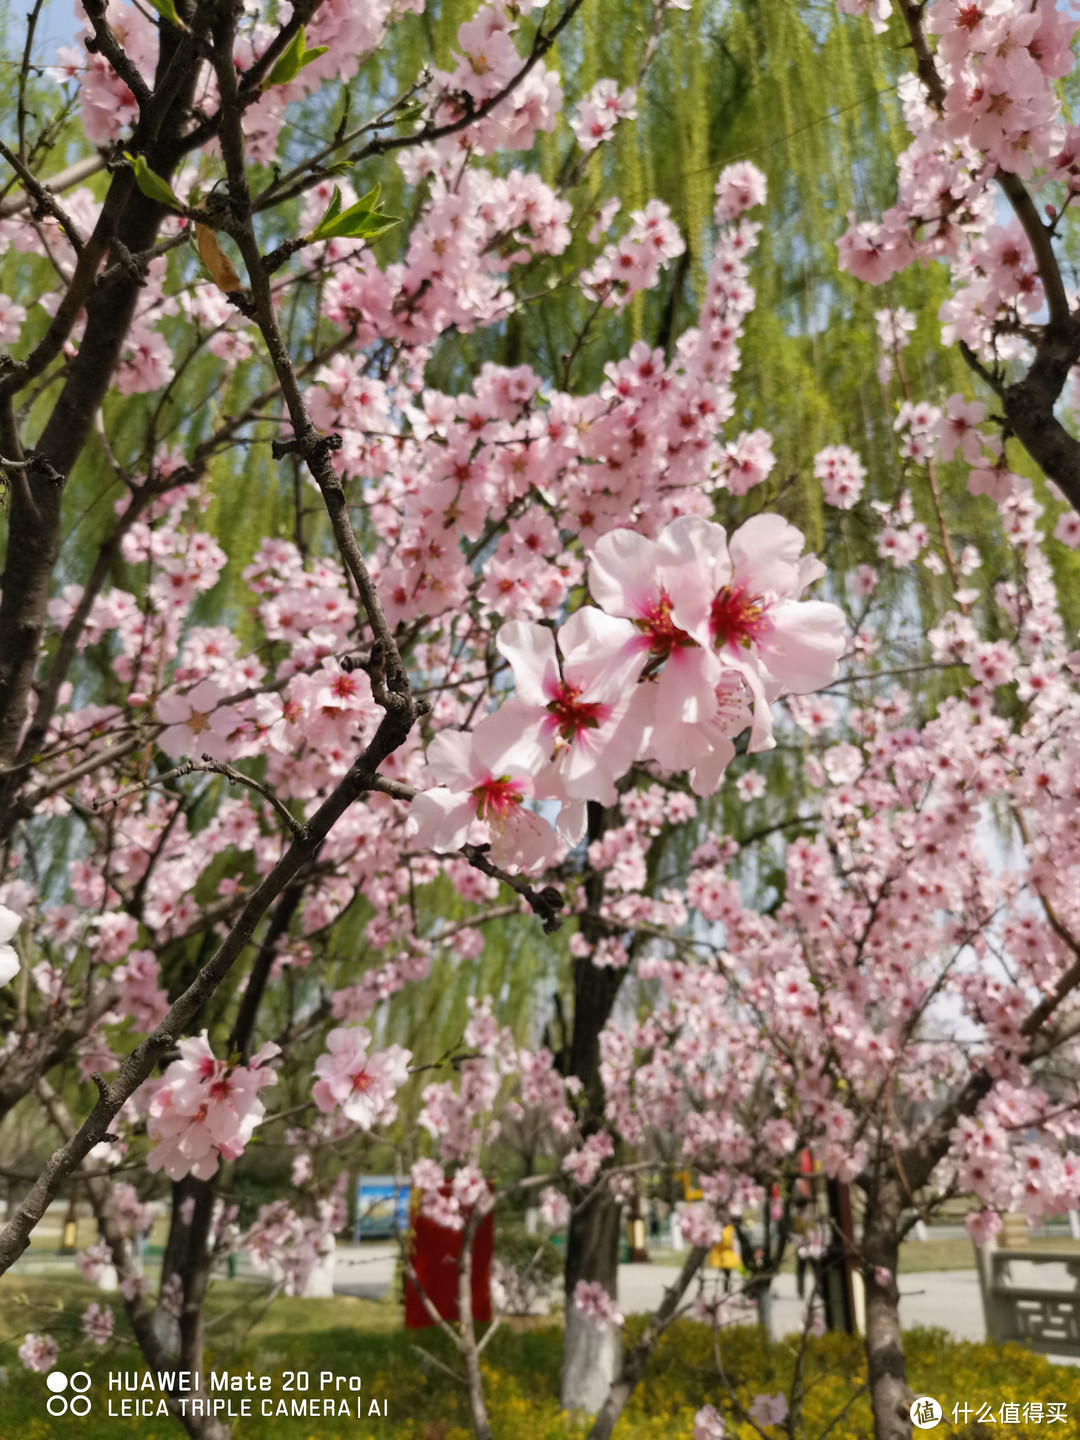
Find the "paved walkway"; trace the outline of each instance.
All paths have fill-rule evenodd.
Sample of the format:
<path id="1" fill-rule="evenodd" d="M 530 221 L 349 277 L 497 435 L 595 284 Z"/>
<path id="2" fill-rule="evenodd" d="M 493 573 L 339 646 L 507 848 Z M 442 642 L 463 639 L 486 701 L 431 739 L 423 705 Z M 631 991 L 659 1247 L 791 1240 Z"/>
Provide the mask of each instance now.
<path id="1" fill-rule="evenodd" d="M 901 1276 L 901 1319 L 903 1326 L 931 1325 L 942 1326 L 957 1338 L 980 1340 L 986 1337 L 976 1271 L 934 1271 Z M 334 1292 L 379 1300 L 392 1285 L 396 1256 L 394 1246 L 369 1244 L 337 1247 Z M 657 1264 L 628 1264 L 619 1266 L 619 1303 L 625 1314 L 651 1311 L 660 1303 L 664 1290 L 673 1283 L 679 1272 L 677 1267 Z M 774 1282 L 773 1314 L 776 1332 L 781 1335 L 801 1328 L 804 1307 L 797 1297 L 795 1276 L 784 1274 Z M 749 1307 L 737 1312 L 750 1317 Z"/>
<path id="2" fill-rule="evenodd" d="M 958 1339 L 985 1340 L 984 1321 L 976 1271 L 934 1271 L 900 1276 L 901 1322 L 904 1327 L 925 1325 L 943 1327 Z M 653 1310 L 659 1302 L 664 1288 L 672 1283 L 678 1272 L 676 1268 L 657 1265 L 622 1265 L 619 1271 L 619 1305 L 626 1313 Z M 783 1335 L 800 1329 L 804 1319 L 804 1303 L 797 1298 L 795 1275 L 781 1274 L 773 1283 L 773 1321 L 776 1334 Z M 736 1304 L 735 1316 L 751 1319 L 754 1313 L 748 1305 L 740 1309 Z"/>

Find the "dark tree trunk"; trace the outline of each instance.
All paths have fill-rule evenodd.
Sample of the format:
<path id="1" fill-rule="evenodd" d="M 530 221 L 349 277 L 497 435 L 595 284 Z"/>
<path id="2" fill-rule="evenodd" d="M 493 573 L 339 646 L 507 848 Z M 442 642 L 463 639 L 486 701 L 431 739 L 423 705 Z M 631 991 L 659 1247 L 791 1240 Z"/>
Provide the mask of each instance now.
<path id="1" fill-rule="evenodd" d="M 86 326 L 78 352 L 68 367 L 64 383 L 35 447 L 36 465 L 12 487 L 5 568 L 0 594 L 0 633 L 6 638 L 0 657 L 0 766 L 9 766 L 16 754 L 29 709 L 31 685 L 39 656 L 53 569 L 59 552 L 64 484 L 92 431 L 95 416 L 111 384 L 140 295 L 141 285 L 137 277 L 126 275 L 105 290 L 91 287 L 85 302 Z M 116 176 L 85 252 L 97 258 L 110 250 L 137 255 L 153 246 L 167 210 L 127 182 L 127 198 L 122 197 L 123 176 Z M 172 101 L 148 126 L 142 117 L 132 139 L 132 149 L 147 152 L 147 164 L 168 180 L 180 157 L 176 144 L 189 116 L 199 65 L 196 51 L 186 72 L 172 88 Z M 9 386 L 0 385 L 0 442 L 8 458 L 19 459 L 22 450 Z M 20 770 L 0 781 L 0 834 L 20 815 L 11 803 L 26 776 Z M 177 31 L 163 26 L 158 81 L 166 74 L 179 40 Z M 39 713 L 27 738 L 33 751 L 50 716 Z"/>
<path id="2" fill-rule="evenodd" d="M 169 1232 L 162 1264 L 159 1304 L 153 1318 L 153 1327 L 158 1340 L 181 1370 L 202 1372 L 205 1332 L 204 1302 L 211 1271 L 209 1243 L 217 1181 L 201 1181 L 189 1175 L 173 1185 L 173 1205 Z M 211 1417 L 185 1416 L 185 1427 L 195 1440 L 228 1440 L 230 1428 Z M 180 1315 L 173 1316 L 160 1303 L 170 1282 L 180 1281 Z M 204 1381 L 198 1393 L 209 1394 L 208 1386 Z M 189 1209 L 190 1220 L 183 1219 Z"/>
<path id="3" fill-rule="evenodd" d="M 617 1299 L 620 1205 L 605 1193 L 572 1217 L 568 1234 L 565 1276 L 566 1318 L 561 1393 L 563 1408 L 594 1413 L 603 1405 L 620 1369 L 621 1351 L 618 1333 L 609 1327 L 601 1327 L 579 1315 L 573 1304 L 573 1292 L 579 1281 L 600 1282 L 612 1297 Z M 614 968 L 597 968 L 587 956 L 575 959 L 573 1024 L 565 1073 L 581 1080 L 585 1105 L 582 1126 L 584 1135 L 594 1133 L 603 1122 L 604 1094 L 600 1073 L 600 1034 L 610 1015 L 625 971 Z M 610 813 L 591 801 L 588 806 L 588 841 L 603 837 Z M 590 910 L 596 909 L 602 897 L 602 876 L 590 876 L 585 885 Z M 587 916 L 582 922 L 582 934 L 593 943 L 605 932 Z"/>
<path id="4" fill-rule="evenodd" d="M 566 1319 L 561 1387 L 561 1403 L 565 1409 L 582 1409 L 594 1414 L 603 1405 L 618 1374 L 621 1355 L 618 1332 L 610 1327 L 600 1326 L 580 1314 L 573 1305 L 574 1289 L 580 1280 L 601 1283 L 612 1297 L 617 1297 L 621 1206 L 609 1194 L 598 1194 L 587 1208 L 573 1217 L 568 1234 L 565 1277 L 566 1297 Z"/>
<path id="5" fill-rule="evenodd" d="M 865 1260 L 864 1276 L 866 1289 L 866 1348 L 875 1440 L 911 1440 L 912 1433 L 909 1408 L 914 1395 L 907 1381 L 899 1317 L 896 1275 L 899 1247 L 898 1231 L 903 1199 L 898 1182 L 889 1176 L 868 1192 L 863 1244 Z M 888 1283 L 882 1285 L 875 1276 L 879 1268 L 889 1271 Z"/>

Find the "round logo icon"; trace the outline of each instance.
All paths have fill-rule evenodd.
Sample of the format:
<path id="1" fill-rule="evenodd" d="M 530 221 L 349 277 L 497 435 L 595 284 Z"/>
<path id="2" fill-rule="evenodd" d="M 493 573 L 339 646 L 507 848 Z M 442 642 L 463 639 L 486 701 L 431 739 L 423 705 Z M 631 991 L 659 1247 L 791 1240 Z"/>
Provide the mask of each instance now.
<path id="1" fill-rule="evenodd" d="M 910 1416 L 912 1424 L 919 1429 L 926 1430 L 935 1428 L 941 1420 L 943 1414 L 942 1407 L 938 1401 L 932 1397 L 926 1396 L 919 1396 L 911 1403 Z"/>
<path id="2" fill-rule="evenodd" d="M 46 1407 L 50 1415 L 59 1416 L 69 1413 L 79 1416 L 85 1416 L 91 1410 L 91 1401 L 86 1393 L 91 1387 L 91 1376 L 86 1372 L 75 1372 L 69 1377 L 66 1373 L 54 1370 L 47 1375 L 46 1386 L 50 1393 L 46 1402 Z M 63 1393 L 70 1386 L 73 1393 L 70 1399 Z"/>

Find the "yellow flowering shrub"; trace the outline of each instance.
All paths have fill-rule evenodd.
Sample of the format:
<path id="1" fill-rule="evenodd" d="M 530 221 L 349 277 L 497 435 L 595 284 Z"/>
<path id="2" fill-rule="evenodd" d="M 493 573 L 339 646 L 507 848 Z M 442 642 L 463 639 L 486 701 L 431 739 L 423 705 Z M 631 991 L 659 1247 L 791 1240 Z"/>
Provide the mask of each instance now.
<path id="1" fill-rule="evenodd" d="M 724 1331 L 718 1347 L 727 1387 L 717 1372 L 711 1331 L 686 1321 L 668 1331 L 615 1431 L 616 1440 L 692 1440 L 694 1412 L 709 1403 L 723 1414 L 731 1440 L 760 1440 L 737 1411 L 762 1393 L 791 1395 L 797 1365 L 800 1369 L 801 1440 L 873 1440 L 863 1344 L 838 1333 L 809 1338 L 801 1352 L 798 1336 L 770 1344 L 750 1325 Z M 277 1395 L 283 1369 L 362 1375 L 363 1404 L 351 1420 L 253 1416 L 233 1421 L 233 1440 L 473 1440 L 465 1391 L 439 1365 L 456 1368 L 457 1358 L 442 1333 L 340 1329 L 274 1336 L 273 1346 L 253 1340 L 227 1358 L 228 1369 L 273 1375 Z M 944 1408 L 943 1424 L 933 1434 L 952 1440 L 1069 1440 L 1080 1431 L 1080 1367 L 1055 1364 L 1022 1348 L 955 1341 L 939 1330 L 905 1332 L 908 1378 L 917 1394 L 933 1395 Z M 560 1410 L 558 1395 L 563 1331 L 554 1323 L 519 1332 L 502 1330 L 485 1352 L 483 1366 L 490 1419 L 495 1440 L 586 1440 L 589 1421 Z M 7 1385 L 0 1393 L 0 1440 L 70 1440 L 71 1418 L 53 1420 L 44 1412 L 44 1378 L 10 1366 Z M 102 1404 L 78 1425 L 80 1440 L 149 1439 L 144 1420 L 104 1416 Z M 113 1352 L 101 1368 L 143 1369 L 135 1352 Z M 158 1440 L 183 1436 L 179 1426 L 159 1419 L 153 1428 Z M 366 1418 L 372 1397 L 387 1401 L 387 1418 Z M 1064 1406 L 1064 1423 L 1049 1423 L 1050 1405 Z M 641 1322 L 630 1321 L 626 1342 L 632 1343 Z M 1016 1405 L 1016 1419 L 1002 1420 L 1005 1405 Z M 781 1426 L 766 1432 L 781 1440 Z M 1044 1407 L 1038 1421 L 1031 1406 Z"/>

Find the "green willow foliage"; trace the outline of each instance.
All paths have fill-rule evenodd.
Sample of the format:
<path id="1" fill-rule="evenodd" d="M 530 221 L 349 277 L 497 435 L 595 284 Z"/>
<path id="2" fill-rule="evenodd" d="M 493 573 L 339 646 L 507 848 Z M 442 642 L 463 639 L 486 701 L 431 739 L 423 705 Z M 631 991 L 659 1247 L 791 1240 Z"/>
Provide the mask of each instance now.
<path id="1" fill-rule="evenodd" d="M 565 119 L 521 161 L 566 190 L 582 220 L 568 253 L 510 276 L 521 294 L 536 296 L 500 329 L 442 338 L 429 364 L 429 382 L 452 392 L 465 387 L 482 363 L 529 364 L 562 389 L 594 389 L 606 365 L 639 339 L 668 350 L 698 313 L 712 242 L 712 190 L 723 164 L 750 158 L 768 177 L 769 201 L 750 279 L 759 300 L 746 325 L 730 435 L 761 426 L 773 434 L 777 465 L 769 480 L 744 499 L 718 495 L 717 517 L 729 525 L 766 506 L 778 510 L 807 532 L 809 548 L 826 555 L 836 595 L 856 564 L 878 563 L 871 540 L 870 499 L 891 500 L 910 484 L 919 518 L 938 533 L 924 479 L 904 476 L 892 426 L 901 391 L 878 384 L 875 309 L 905 305 L 919 320 L 903 363 L 914 397 L 939 402 L 956 390 L 977 393 L 958 353 L 941 348 L 937 310 L 947 290 L 944 267 L 912 268 L 878 291 L 837 272 L 835 243 L 851 210 L 869 215 L 891 202 L 896 154 L 908 143 L 895 90 L 911 63 L 898 30 L 876 40 L 866 25 L 837 16 L 834 0 L 696 0 L 691 11 L 667 11 L 654 44 L 652 0 L 615 5 L 588 0 L 554 54 L 568 93 L 577 96 L 605 75 L 625 85 L 640 82 L 637 121 L 619 125 L 613 142 L 582 160 Z M 113 462 L 141 474 L 155 446 L 188 451 L 266 385 L 265 369 L 238 365 L 222 384 L 220 365 L 178 315 L 165 323 L 178 358 L 176 380 L 162 393 L 107 401 L 105 420 L 114 448 L 92 444 L 68 483 L 68 539 L 58 583 L 84 581 L 125 485 Z M 314 554 L 330 547 L 322 512 L 293 462 L 271 462 L 268 425 L 211 461 L 206 487 L 212 501 L 204 524 L 217 533 L 232 562 L 217 588 L 199 601 L 198 619 L 250 634 L 242 569 L 267 533 L 296 540 Z M 531 922 L 512 920 L 490 928 L 487 949 L 474 965 L 440 957 L 432 984 L 397 997 L 390 1010 L 388 1036 L 439 1054 L 461 1037 L 468 995 L 492 993 L 524 1032 L 568 973 L 565 937 L 541 938 Z M 342 124 L 366 119 L 408 88 L 426 63 L 449 67 L 458 26 L 475 10 L 474 0 L 437 0 L 420 16 L 407 16 L 350 87 L 329 88 L 299 109 L 287 137 L 286 169 Z M 655 196 L 669 204 L 688 247 L 653 294 L 637 297 L 621 316 L 594 310 L 567 279 L 593 255 L 586 236 L 600 200 L 618 194 L 624 216 Z M 731 784 L 702 809 L 696 833 L 673 836 L 654 877 L 662 883 L 678 873 L 706 827 L 743 836 L 813 809 L 802 783 L 803 739 L 754 761 L 769 776 L 768 794 L 748 807 L 734 799 Z M 898 575 L 884 565 L 879 607 L 890 619 L 882 664 L 903 663 L 938 615 L 952 606 L 949 577 Z M 965 495 L 963 467 L 942 466 L 943 504 L 957 552 L 976 536 L 988 563 L 969 582 L 986 590 L 1007 573 L 1007 551 L 993 543 L 989 502 Z M 811 469 L 816 450 L 842 441 L 859 452 L 870 475 L 863 500 L 848 514 L 825 508 Z M 383 265 L 401 253 L 422 196 L 406 184 L 392 155 L 368 162 L 352 177 L 359 192 L 380 181 L 385 208 L 407 222 L 374 242 Z M 44 76 L 32 76 L 34 113 L 57 116 L 52 146 L 39 168 L 46 177 L 83 151 L 77 115 L 62 113 L 61 92 Z M 319 941 L 338 962 L 335 984 L 349 984 L 369 964 L 363 933 L 369 907 L 360 901 Z M 284 316 L 299 361 L 329 338 L 314 280 L 298 288 Z M 52 285 L 49 260 L 10 253 L 0 260 L 0 289 L 25 304 Z M 746 861 L 746 881 L 767 905 L 783 894 L 781 849 L 797 827 L 772 835 L 764 852 Z M 90 650 L 76 677 L 87 698 L 112 699 L 109 657 Z M 452 924 L 466 909 L 448 885 L 423 900 L 422 920 Z M 949 691 L 948 674 L 909 677 L 908 686 L 924 711 Z M 1056 548 L 1069 606 L 1075 606 L 1077 557 Z M 174 982 L 200 961 L 195 942 L 166 961 Z M 291 212 L 266 224 L 265 245 L 287 238 Z M 0 110 L 7 131 L 14 112 L 14 84 L 7 78 Z M 21 53 L 22 33 L 8 22 L 4 52 Z M 45 385 L 33 401 L 32 417 L 43 417 L 53 392 Z M 230 997 L 223 991 L 208 1018 L 224 1026 Z M 288 1014 L 295 975 L 271 999 Z M 27 349 L 46 322 L 39 308 L 22 344 Z M 55 834 L 42 853 L 58 864 L 60 837 Z M 862 702 L 878 686 L 849 691 Z M 131 583 L 118 560 L 113 580 Z M 513 156 L 490 162 L 509 169 Z M 182 259 L 169 262 L 178 281 Z"/>

